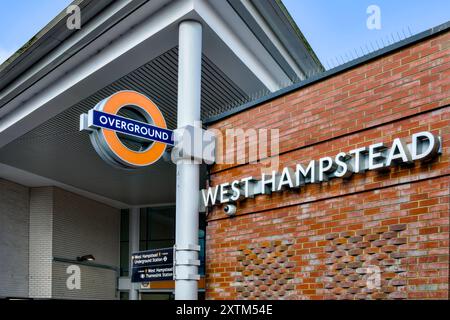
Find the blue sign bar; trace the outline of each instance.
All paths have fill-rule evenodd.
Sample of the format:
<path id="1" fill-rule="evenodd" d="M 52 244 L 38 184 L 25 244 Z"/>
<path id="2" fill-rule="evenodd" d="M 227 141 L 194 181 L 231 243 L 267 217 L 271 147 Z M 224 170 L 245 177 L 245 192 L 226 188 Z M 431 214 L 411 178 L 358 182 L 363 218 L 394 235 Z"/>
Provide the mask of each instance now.
<path id="1" fill-rule="evenodd" d="M 108 129 L 128 135 L 137 137 L 148 140 L 160 142 L 174 146 L 173 135 L 173 131 L 155 126 L 139 121 L 95 110 L 90 110 L 92 113 L 92 125 L 98 127 Z"/>

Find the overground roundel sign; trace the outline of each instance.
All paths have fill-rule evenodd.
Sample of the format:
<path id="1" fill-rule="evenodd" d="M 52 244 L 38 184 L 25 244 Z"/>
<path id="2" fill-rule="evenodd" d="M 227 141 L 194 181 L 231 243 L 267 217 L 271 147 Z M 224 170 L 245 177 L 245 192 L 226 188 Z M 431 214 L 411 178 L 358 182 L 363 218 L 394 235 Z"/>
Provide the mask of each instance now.
<path id="1" fill-rule="evenodd" d="M 167 129 L 165 119 L 156 104 L 143 94 L 133 91 L 120 91 L 99 102 L 96 106 L 87 113 L 80 116 L 80 129 L 89 131 L 91 141 L 96 151 L 104 160 L 113 165 L 122 168 L 137 168 L 147 166 L 157 161 L 163 154 L 167 145 L 173 145 L 173 131 Z"/>

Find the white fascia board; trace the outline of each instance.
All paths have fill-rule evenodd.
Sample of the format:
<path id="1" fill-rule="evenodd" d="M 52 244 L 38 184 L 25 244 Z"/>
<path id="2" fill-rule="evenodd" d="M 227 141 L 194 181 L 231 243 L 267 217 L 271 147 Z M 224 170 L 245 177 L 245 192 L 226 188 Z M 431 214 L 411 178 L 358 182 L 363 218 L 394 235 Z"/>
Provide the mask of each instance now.
<path id="1" fill-rule="evenodd" d="M 271 92 L 275 92 L 283 87 L 283 85 L 291 83 L 291 81 L 281 68 L 243 22 L 236 19 L 232 22 L 227 22 L 223 20 L 228 17 L 235 17 L 236 14 L 226 1 L 217 1 L 209 2 L 205 0 L 194 0 L 194 9 L 205 22 L 217 35 L 233 52 L 255 75 Z M 239 34 L 233 31 L 233 28 L 239 30 Z M 219 8 L 212 8 L 213 5 Z M 220 15 L 216 12 L 220 10 Z"/>
<path id="2" fill-rule="evenodd" d="M 131 207 L 131 205 L 112 199 L 106 197 L 59 182 L 55 180 L 49 179 L 14 167 L 1 163 L 0 164 L 0 178 L 20 184 L 30 188 L 37 187 L 48 187 L 53 186 L 79 195 L 84 197 L 110 206 L 119 209 L 123 209 Z"/>
<path id="3" fill-rule="evenodd" d="M 18 97 L 2 108 L 8 108 L 12 110 L 0 119 L 0 148 L 31 129 L 47 119 L 35 119 L 32 125 L 28 124 L 21 127 L 19 122 L 38 109 L 42 108 L 48 103 L 65 93 L 84 80 L 97 73 L 103 68 L 159 32 L 190 13 L 193 9 L 193 1 L 182 0 L 184 1 L 174 1 L 151 15 L 151 18 L 145 20 L 135 26 L 127 32 L 118 37 L 111 43 L 102 48 L 97 48 L 97 53 L 92 55 L 66 72 L 56 82 L 53 78 L 51 82 L 45 89 L 38 92 L 33 92 L 31 97 L 22 103 L 23 97 Z M 38 82 L 45 82 L 46 78 L 50 79 L 55 75 L 49 74 Z M 76 56 L 73 60 L 69 59 L 68 63 L 76 59 Z"/>
<path id="4" fill-rule="evenodd" d="M 242 0 L 242 3 L 252 16 L 269 38 L 274 45 L 295 72 L 300 79 L 304 79 L 305 75 L 300 68 L 289 52 L 282 43 L 255 7 L 250 0 Z"/>

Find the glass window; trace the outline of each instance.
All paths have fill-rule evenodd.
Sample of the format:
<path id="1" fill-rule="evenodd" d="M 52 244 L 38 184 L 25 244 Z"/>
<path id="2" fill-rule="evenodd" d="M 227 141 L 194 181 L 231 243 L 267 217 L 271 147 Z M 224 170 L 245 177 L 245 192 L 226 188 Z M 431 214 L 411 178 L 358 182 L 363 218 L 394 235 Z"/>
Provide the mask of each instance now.
<path id="1" fill-rule="evenodd" d="M 171 206 L 172 207 L 146 208 L 141 210 L 141 219 L 140 224 L 141 228 L 140 237 L 140 249 L 145 250 L 169 247 L 173 246 L 175 242 L 175 207 Z"/>
<path id="2" fill-rule="evenodd" d="M 175 219 L 176 211 L 174 206 L 168 206 L 169 207 L 145 208 L 141 209 L 140 216 L 140 239 L 139 250 L 143 251 L 152 249 L 172 247 L 175 243 Z M 120 267 L 121 272 L 121 276 L 128 276 L 129 262 L 129 215 L 128 210 L 122 210 L 121 219 Z M 199 259 L 201 263 L 199 270 L 200 275 L 205 275 L 205 244 L 206 218 L 204 213 L 199 214 L 199 231 L 198 235 L 200 248 Z"/>
<path id="3" fill-rule="evenodd" d="M 128 210 L 121 210 L 121 215 L 120 238 L 120 276 L 128 276 L 129 266 L 129 214 Z"/>
<path id="4" fill-rule="evenodd" d="M 121 291 L 120 294 L 120 300 L 129 300 L 129 292 L 127 291 Z"/>
<path id="5" fill-rule="evenodd" d="M 120 245 L 120 275 L 123 276 L 128 276 L 129 266 L 129 246 L 128 242 L 121 242 Z"/>
<path id="6" fill-rule="evenodd" d="M 174 295 L 172 292 L 164 293 L 160 293 L 144 292 L 146 293 L 141 293 L 141 300 L 174 300 Z"/>
<path id="7" fill-rule="evenodd" d="M 121 231 L 120 229 L 121 234 L 120 235 L 121 241 L 128 241 L 129 237 L 129 211 L 127 210 L 121 210 L 121 226 L 120 224 Z"/>
<path id="8" fill-rule="evenodd" d="M 148 250 L 147 243 L 147 241 L 140 241 L 139 248 L 140 251 L 143 251 Z"/>
<path id="9" fill-rule="evenodd" d="M 147 232 L 148 228 L 147 223 L 147 218 L 148 214 L 147 213 L 147 209 L 141 209 L 140 212 L 140 240 L 142 241 L 146 241 L 147 237 Z M 144 250 L 146 250 L 145 248 Z"/>
<path id="10" fill-rule="evenodd" d="M 164 208 L 149 210 L 148 223 L 149 236 L 148 241 L 160 240 L 167 240 L 175 238 L 175 210 L 174 206 L 169 208 Z"/>

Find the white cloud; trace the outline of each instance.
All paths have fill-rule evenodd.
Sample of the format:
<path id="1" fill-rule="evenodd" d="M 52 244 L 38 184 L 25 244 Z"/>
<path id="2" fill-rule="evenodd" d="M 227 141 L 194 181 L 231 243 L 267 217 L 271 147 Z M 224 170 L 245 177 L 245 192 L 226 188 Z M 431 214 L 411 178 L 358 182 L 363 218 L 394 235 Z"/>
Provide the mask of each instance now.
<path id="1" fill-rule="evenodd" d="M 0 64 L 1 64 L 10 57 L 10 56 L 14 53 L 10 51 L 2 48 L 0 46 Z"/>

